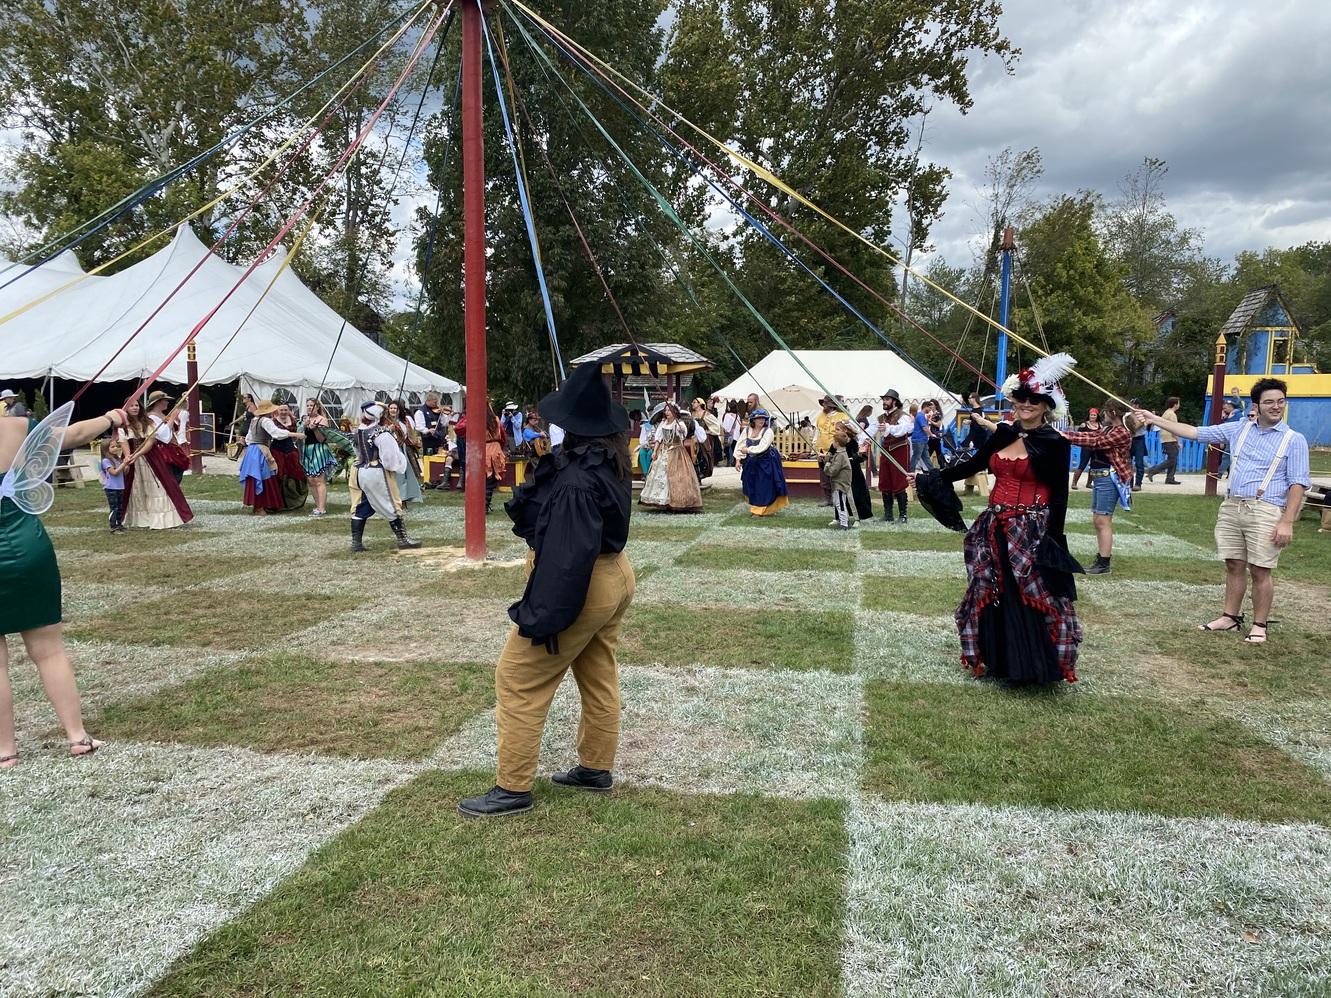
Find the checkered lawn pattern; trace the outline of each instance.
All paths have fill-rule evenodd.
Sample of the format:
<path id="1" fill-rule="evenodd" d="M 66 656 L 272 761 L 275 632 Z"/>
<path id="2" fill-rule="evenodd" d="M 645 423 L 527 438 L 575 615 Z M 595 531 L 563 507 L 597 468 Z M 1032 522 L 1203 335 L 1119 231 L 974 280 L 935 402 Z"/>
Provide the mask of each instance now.
<path id="1" fill-rule="evenodd" d="M 745 940 L 706 941 L 752 989 L 714 992 L 704 956 L 694 971 L 654 970 L 651 951 L 615 955 L 644 970 L 630 978 L 560 965 L 506 966 L 485 993 L 691 994 L 738 993 L 940 996 L 1325 995 L 1331 988 L 1331 678 L 1292 682 L 1228 635 L 1184 635 L 1188 642 L 1214 641 L 1213 663 L 1177 655 L 1178 631 L 1215 613 L 1219 573 L 1209 550 L 1136 524 L 1120 550 L 1165 574 L 1083 580 L 1083 682 L 1051 691 L 1009 693 L 970 680 L 959 667 L 952 614 L 965 582 L 958 537 L 925 520 L 830 530 L 827 511 L 802 502 L 768 522 L 715 494 L 699 517 L 637 514 L 629 552 L 641 580 L 621 646 L 624 722 L 615 794 L 589 801 L 539 787 L 532 821 L 479 827 L 451 816 L 459 793 L 484 790 L 494 759 L 494 722 L 484 676 L 507 635 L 506 607 L 522 592 L 521 547 L 491 519 L 491 566 L 454 572 L 432 550 L 462 543 L 461 509 L 435 499 L 407 519 L 428 546 L 413 557 L 393 555 L 386 525 L 370 521 L 371 556 L 348 557 L 344 497 L 334 494 L 327 520 L 250 519 L 225 500 L 198 500 L 199 525 L 168 535 L 107 540 L 96 511 L 57 510 L 52 529 L 66 581 L 66 618 L 90 727 L 111 742 L 94 760 L 66 761 L 31 665 L 11 642 L 22 766 L 0 776 L 0 995 L 190 993 L 203 983 L 282 973 L 334 989 L 342 967 L 300 967 L 301 938 L 267 939 L 263 927 L 351 856 L 375 851 L 378 819 L 404 807 L 422 816 L 421 864 L 494 854 L 531 832 L 557 852 L 603 808 L 628 809 L 651 847 L 590 837 L 574 848 L 604 851 L 608 868 L 646 848 L 672 898 L 705 883 L 720 927 L 729 909 L 771 906 L 775 932 L 807 915 L 780 966 L 741 968 Z M 385 992 L 475 993 L 487 943 L 478 940 L 479 963 L 433 964 L 422 953 L 380 952 Z M 775 872 L 768 896 L 730 896 L 722 866 L 678 873 L 706 851 L 686 831 L 730 814 L 702 837 Z M 543 773 L 572 763 L 577 692 L 567 683 L 556 699 L 541 751 Z M 797 815 L 823 829 L 837 862 L 780 834 Z M 1292 635 L 1326 594 L 1276 591 Z M 337 730 L 300 732 L 302 712 L 324 706 Z M 1180 764 L 1142 774 L 1133 755 L 1166 752 Z M 139 627 L 142 609 L 181 613 L 180 626 Z M 669 905 L 663 906 L 650 936 L 669 939 Z M 330 930 L 320 910 L 309 917 L 309 940 Z M 1073 533 L 1074 553 L 1093 551 L 1089 535 Z M 786 897 L 782 881 L 814 896 Z M 220 599 L 228 619 L 206 613 Z"/>

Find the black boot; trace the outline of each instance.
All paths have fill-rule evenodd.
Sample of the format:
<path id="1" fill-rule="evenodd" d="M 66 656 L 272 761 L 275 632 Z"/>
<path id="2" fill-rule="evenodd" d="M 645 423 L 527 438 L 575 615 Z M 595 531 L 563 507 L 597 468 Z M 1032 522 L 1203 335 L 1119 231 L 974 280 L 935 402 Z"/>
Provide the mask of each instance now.
<path id="1" fill-rule="evenodd" d="M 350 550 L 354 552 L 366 551 L 369 550 L 363 543 L 363 534 L 365 526 L 365 520 L 354 518 L 351 521 L 351 543 Z"/>
<path id="2" fill-rule="evenodd" d="M 1086 574 L 1094 575 L 1103 574 L 1111 574 L 1110 558 L 1097 555 L 1096 561 L 1090 566 L 1085 569 Z"/>
<path id="3" fill-rule="evenodd" d="M 397 545 L 398 549 L 413 549 L 422 547 L 421 542 L 413 540 L 407 535 L 403 521 L 400 517 L 389 522 L 397 541 Z"/>
<path id="4" fill-rule="evenodd" d="M 480 817 L 499 816 L 526 812 L 532 809 L 533 794 L 529 791 L 523 792 L 510 791 L 496 785 L 482 797 L 461 800 L 457 810 L 464 815 L 471 817 Z"/>
<path id="5" fill-rule="evenodd" d="M 497 489 L 499 483 L 497 479 L 492 476 L 487 478 L 486 483 L 486 500 L 485 511 L 487 515 L 492 512 L 492 501 L 494 493 Z"/>
<path id="6" fill-rule="evenodd" d="M 608 791 L 612 788 L 613 782 L 610 770 L 599 770 L 586 767 L 579 764 L 564 772 L 552 774 L 551 779 L 553 783 L 562 786 L 601 792 Z"/>

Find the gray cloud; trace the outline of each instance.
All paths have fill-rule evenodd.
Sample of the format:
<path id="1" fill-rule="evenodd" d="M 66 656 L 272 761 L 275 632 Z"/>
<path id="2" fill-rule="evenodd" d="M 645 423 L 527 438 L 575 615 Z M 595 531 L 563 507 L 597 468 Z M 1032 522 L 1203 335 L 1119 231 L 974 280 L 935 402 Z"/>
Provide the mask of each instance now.
<path id="1" fill-rule="evenodd" d="M 1326 168 L 1331 154 L 1331 5 L 1288 0 L 1258 4 L 1237 0 L 1183 4 L 1157 0 L 1125 0 L 1112 4 L 1041 0 L 1008 0 L 1000 24 L 1023 54 L 1011 76 L 992 59 L 972 63 L 973 110 L 964 116 L 941 106 L 930 119 L 928 153 L 955 173 L 946 217 L 933 233 L 940 252 L 955 263 L 968 261 L 978 221 L 970 207 L 988 159 L 1006 147 L 1040 149 L 1046 170 L 1039 195 L 1091 188 L 1112 199 L 1121 180 L 1149 155 L 1168 162 L 1165 192 L 1179 223 L 1203 231 L 1208 254 L 1229 260 L 1239 251 L 1331 238 L 1331 186 Z"/>

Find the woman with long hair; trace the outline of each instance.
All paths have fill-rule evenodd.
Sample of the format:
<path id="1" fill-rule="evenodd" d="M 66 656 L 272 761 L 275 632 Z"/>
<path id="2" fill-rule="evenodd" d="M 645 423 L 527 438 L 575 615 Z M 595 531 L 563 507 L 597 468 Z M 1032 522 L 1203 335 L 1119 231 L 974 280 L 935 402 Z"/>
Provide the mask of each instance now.
<path id="1" fill-rule="evenodd" d="M 314 508 L 310 515 L 316 517 L 325 515 L 327 510 L 327 488 L 329 479 L 340 468 L 330 449 L 325 431 L 333 429 L 322 404 L 316 398 L 307 398 L 305 404 L 305 416 L 300 425 L 300 430 L 304 435 L 304 445 L 301 451 L 301 463 L 308 479 L 310 491 L 314 501 Z"/>
<path id="2" fill-rule="evenodd" d="M 149 413 L 170 401 L 164 393 L 154 391 L 142 407 L 135 401 L 128 406 L 129 422 L 125 428 L 128 448 L 126 458 L 132 460 L 125 479 L 124 500 L 125 508 L 123 524 L 128 528 L 167 529 L 182 526 L 192 520 L 194 515 L 180 487 L 171 471 L 166 444 L 175 442 L 172 431 L 161 416 L 155 421 Z"/>
<path id="3" fill-rule="evenodd" d="M 407 458 L 407 466 L 404 471 L 395 475 L 398 492 L 401 502 L 424 503 L 419 466 L 419 457 L 421 450 L 421 437 L 408 417 L 409 411 L 401 399 L 389 402 L 384 419 Z"/>
<path id="4" fill-rule="evenodd" d="M 690 420 L 686 420 L 675 403 L 667 402 L 664 406 L 661 422 L 653 434 L 653 450 L 652 463 L 639 498 L 640 505 L 672 512 L 699 512 L 702 508 L 701 492 L 689 451 L 688 442 L 693 436 L 693 427 Z"/>
<path id="5" fill-rule="evenodd" d="M 1013 401 L 1014 421 L 1002 423 L 971 459 L 920 476 L 917 484 L 921 499 L 986 468 L 996 476 L 988 507 L 977 516 L 965 537 L 964 551 L 969 584 L 956 614 L 962 661 L 978 677 L 993 678 L 1010 685 L 1076 680 L 1075 667 L 1083 631 L 1072 603 L 1077 597 L 1073 575 L 1082 569 L 1067 551 L 1065 532 L 1071 446 L 1049 422 L 1066 413 L 1066 401 L 1057 382 L 1076 362 L 1066 354 L 1050 356 L 1003 382 L 1002 393 Z"/>
<path id="6" fill-rule="evenodd" d="M 1083 453 L 1090 453 L 1087 472 L 1092 494 L 1092 510 L 1097 542 L 1097 560 L 1085 569 L 1087 574 L 1109 574 L 1113 543 L 1113 517 L 1117 504 L 1129 511 L 1133 473 L 1131 454 L 1133 435 L 1138 426 L 1137 420 L 1116 399 L 1108 398 L 1100 407 L 1098 428 L 1079 431 L 1063 431 L 1062 436 L 1071 444 L 1083 448 Z"/>
<path id="7" fill-rule="evenodd" d="M 619 734 L 621 705 L 616 647 L 621 625 L 634 593 L 635 576 L 625 552 L 632 506 L 627 412 L 611 396 L 596 364 L 580 365 L 559 389 L 537 403 L 540 416 L 567 431 L 558 456 L 541 462 L 527 482 L 518 486 L 505 509 L 529 547 L 525 593 L 508 611 L 513 625 L 496 667 L 497 770 L 495 787 L 482 796 L 460 801 L 459 812 L 470 817 L 498 816 L 530 811 L 544 725 L 554 694 L 570 668 L 578 687 L 582 712 L 577 738 L 578 765 L 550 777 L 555 786 L 594 792 L 610 791 Z"/>

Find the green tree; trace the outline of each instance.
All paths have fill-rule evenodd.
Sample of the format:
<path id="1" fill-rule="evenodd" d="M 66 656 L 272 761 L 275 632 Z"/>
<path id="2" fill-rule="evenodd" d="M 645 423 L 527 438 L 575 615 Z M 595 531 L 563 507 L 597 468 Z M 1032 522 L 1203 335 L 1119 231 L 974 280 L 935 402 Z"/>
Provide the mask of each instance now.
<path id="1" fill-rule="evenodd" d="M 489 21 L 493 33 L 502 25 L 517 101 L 503 93 L 522 147 L 524 170 L 563 360 L 628 338 L 565 205 L 566 200 L 636 341 L 647 342 L 689 330 L 701 339 L 707 322 L 687 319 L 694 308 L 676 287 L 667 295 L 661 290 L 671 278 L 667 263 L 679 260 L 679 236 L 578 107 L 562 77 L 652 182 L 665 187 L 664 151 L 607 96 L 538 39 L 525 37 L 509 18 L 494 14 Z M 511 155 L 488 64 L 484 68 L 487 259 L 487 355 L 492 392 L 530 402 L 551 389 L 558 379 Z M 414 354 L 464 381 L 463 197 L 457 123 L 448 111 L 433 122 L 424 142 L 431 183 L 442 191 L 438 231 L 425 284 L 428 308 Z M 611 0 L 593 5 L 566 5 L 544 16 L 631 78 L 651 82 L 661 51 L 661 0 Z M 422 268 L 431 219 L 422 211 L 417 263 Z M 458 40 L 452 39 L 445 60 L 456 68 Z M 540 53 L 553 60 L 557 78 Z M 452 143 L 446 171 L 444 150 Z"/>
<path id="2" fill-rule="evenodd" d="M 1085 190 L 1074 195 L 1057 195 L 1039 207 L 1023 227 L 1023 265 L 1035 306 L 1014 304 L 1011 328 L 1029 341 L 1048 348 L 1049 352 L 1067 351 L 1077 358 L 1079 373 L 1111 391 L 1119 386 L 1119 376 L 1141 344 L 1155 335 L 1150 313 L 1126 290 L 1123 267 L 1111 259 L 1096 233 L 1094 223 L 1100 196 Z M 1074 377 L 1066 382 L 1067 393 L 1075 408 L 1096 405 L 1102 395 Z M 1031 363 L 1036 357 L 1027 349 L 1015 347 L 1007 367 L 1011 372 Z"/>
<path id="3" fill-rule="evenodd" d="M 291 79 L 290 71 L 308 27 L 298 0 L 13 0 L 0 9 L 0 95 L 5 125 L 20 130 L 24 140 L 5 177 L 12 188 L 0 200 L 0 206 L 47 239 L 76 227 L 115 204 L 149 180 L 209 149 L 244 121 L 254 118 Z M 236 157 L 213 159 L 134 212 L 125 214 L 80 248 L 85 266 L 100 263 L 213 198 L 238 163 Z M 205 230 L 215 219 L 210 211 L 200 218 Z"/>
<path id="4" fill-rule="evenodd" d="M 972 104 L 965 71 L 968 57 L 993 55 L 1008 69 L 1018 53 L 996 27 L 1000 4 L 986 0 L 911 0 L 894 4 L 854 0 L 816 9 L 784 0 L 687 0 L 674 6 L 675 21 L 661 75 L 664 94 L 673 107 L 778 176 L 870 241 L 886 244 L 894 228 L 894 205 L 906 204 L 905 245 L 922 246 L 946 196 L 947 170 L 922 160 L 912 124 L 943 101 L 965 110 Z M 867 346 L 879 341 L 761 234 L 746 228 L 735 235 L 742 287 L 794 346 Z M 773 209 L 885 297 L 894 296 L 895 281 L 881 256 L 812 210 L 758 183 L 756 189 Z M 879 328 L 895 320 L 887 308 L 849 278 L 791 239 L 809 266 Z M 735 169 L 738 181 L 753 189 L 756 179 L 751 170 Z"/>
<path id="5" fill-rule="evenodd" d="M 1167 206 L 1163 185 L 1168 168 L 1164 160 L 1147 156 L 1138 170 L 1126 176 L 1118 187 L 1119 197 L 1107 205 L 1100 220 L 1102 235 L 1111 256 L 1125 268 L 1124 282 L 1130 292 L 1143 304 L 1150 308 L 1162 309 L 1174 306 L 1196 272 L 1195 265 L 1200 258 L 1201 235 L 1197 230 L 1180 227 Z"/>

